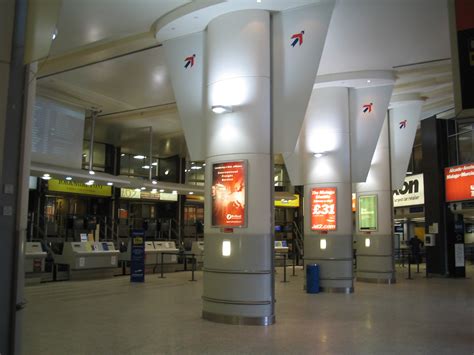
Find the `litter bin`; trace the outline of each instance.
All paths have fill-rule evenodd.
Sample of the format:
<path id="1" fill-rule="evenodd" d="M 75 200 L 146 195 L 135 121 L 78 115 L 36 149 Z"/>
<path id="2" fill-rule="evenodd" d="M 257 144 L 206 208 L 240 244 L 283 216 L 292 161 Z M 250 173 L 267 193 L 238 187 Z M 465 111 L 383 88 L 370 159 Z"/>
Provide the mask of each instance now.
<path id="1" fill-rule="evenodd" d="M 318 264 L 310 264 L 306 265 L 306 289 L 307 293 L 319 293 L 319 274 L 320 268 Z"/>

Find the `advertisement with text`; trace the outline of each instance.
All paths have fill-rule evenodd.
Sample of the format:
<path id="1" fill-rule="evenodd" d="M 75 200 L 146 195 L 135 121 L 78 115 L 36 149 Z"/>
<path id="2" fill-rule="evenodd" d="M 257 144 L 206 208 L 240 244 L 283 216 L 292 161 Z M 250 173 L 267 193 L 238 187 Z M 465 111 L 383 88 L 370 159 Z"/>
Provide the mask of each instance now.
<path id="1" fill-rule="evenodd" d="M 463 165 L 445 168 L 446 190 L 446 202 L 468 200 L 474 199 L 474 163 L 473 163 Z"/>
<path id="2" fill-rule="evenodd" d="M 247 165 L 246 161 L 235 161 L 233 162 L 226 162 L 213 164 L 212 169 L 212 185 L 211 189 L 212 211 L 212 226 L 217 227 L 246 227 L 246 212 L 245 208 L 246 198 L 246 169 Z"/>
<path id="3" fill-rule="evenodd" d="M 336 188 L 327 187 L 329 188 L 311 188 L 311 230 L 316 231 L 332 231 L 336 230 Z"/>

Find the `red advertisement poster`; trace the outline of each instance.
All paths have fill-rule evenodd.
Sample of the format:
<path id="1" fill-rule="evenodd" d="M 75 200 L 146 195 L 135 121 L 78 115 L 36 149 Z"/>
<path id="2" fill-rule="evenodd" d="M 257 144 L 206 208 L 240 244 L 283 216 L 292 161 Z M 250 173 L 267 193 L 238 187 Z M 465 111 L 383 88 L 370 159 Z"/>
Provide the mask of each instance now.
<path id="1" fill-rule="evenodd" d="M 311 188 L 311 230 L 316 231 L 331 231 L 336 230 L 336 188 L 332 188 Z"/>
<path id="2" fill-rule="evenodd" d="M 472 164 L 467 164 L 458 166 L 445 168 L 446 201 L 449 202 L 454 201 L 469 200 L 474 199 L 474 163 L 470 163 Z"/>
<path id="3" fill-rule="evenodd" d="M 246 226 L 246 212 L 245 208 L 246 192 L 246 161 L 236 161 L 232 162 L 226 162 L 213 164 L 212 171 L 213 176 L 212 179 L 211 195 L 212 201 L 212 226 L 225 227 L 242 227 Z"/>

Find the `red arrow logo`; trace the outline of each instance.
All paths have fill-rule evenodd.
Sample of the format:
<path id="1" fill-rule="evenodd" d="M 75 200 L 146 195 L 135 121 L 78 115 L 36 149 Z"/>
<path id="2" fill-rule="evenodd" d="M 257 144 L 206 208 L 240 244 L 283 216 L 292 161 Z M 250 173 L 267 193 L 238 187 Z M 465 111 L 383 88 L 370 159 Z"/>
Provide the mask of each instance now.
<path id="1" fill-rule="evenodd" d="M 399 124 L 399 129 L 403 129 L 406 128 L 407 124 L 407 120 L 402 120 L 404 121 L 400 121 Z"/>
<path id="2" fill-rule="evenodd" d="M 291 40 L 293 40 L 291 44 L 292 47 L 295 47 L 298 42 L 300 46 L 302 45 L 303 41 L 304 30 L 303 30 L 299 33 L 294 34 L 291 36 Z"/>
<path id="3" fill-rule="evenodd" d="M 194 60 L 196 56 L 194 53 L 193 55 L 185 58 L 185 63 L 184 68 L 193 67 L 194 63 Z"/>
<path id="4" fill-rule="evenodd" d="M 369 103 L 371 104 L 367 104 L 363 105 L 363 112 L 365 113 L 369 112 L 369 114 L 372 110 L 373 103 Z"/>

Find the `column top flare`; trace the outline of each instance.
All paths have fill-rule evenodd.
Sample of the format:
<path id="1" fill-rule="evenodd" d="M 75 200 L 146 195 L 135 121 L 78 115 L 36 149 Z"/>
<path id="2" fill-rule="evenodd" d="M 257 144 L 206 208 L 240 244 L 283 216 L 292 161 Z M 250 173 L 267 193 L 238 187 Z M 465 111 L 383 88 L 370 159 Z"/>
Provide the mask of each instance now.
<path id="1" fill-rule="evenodd" d="M 332 87 L 343 87 L 360 89 L 361 88 L 367 88 L 381 86 L 394 85 L 396 78 L 395 71 L 389 70 L 366 70 L 360 71 L 330 74 L 317 76 L 313 89 Z"/>

